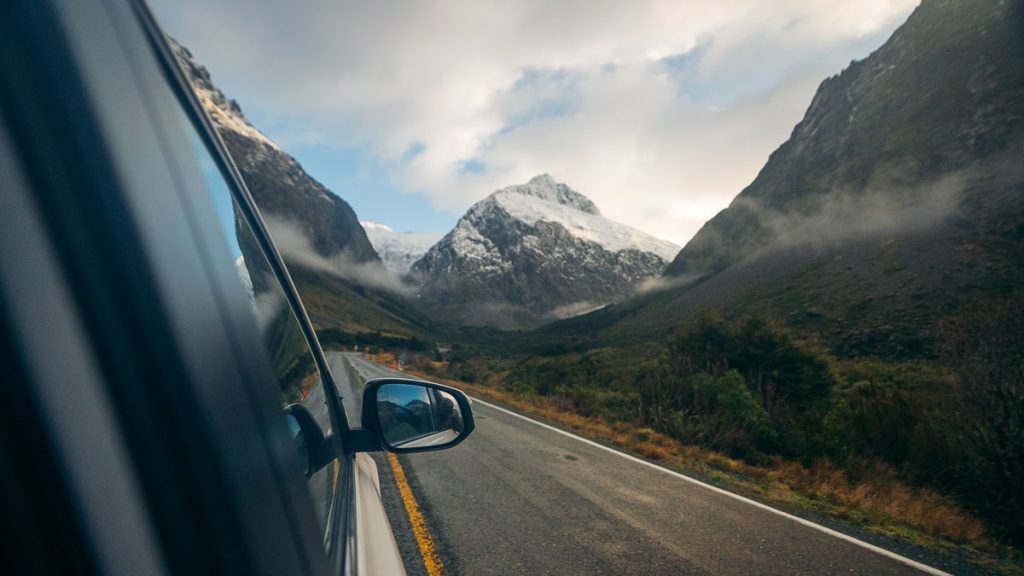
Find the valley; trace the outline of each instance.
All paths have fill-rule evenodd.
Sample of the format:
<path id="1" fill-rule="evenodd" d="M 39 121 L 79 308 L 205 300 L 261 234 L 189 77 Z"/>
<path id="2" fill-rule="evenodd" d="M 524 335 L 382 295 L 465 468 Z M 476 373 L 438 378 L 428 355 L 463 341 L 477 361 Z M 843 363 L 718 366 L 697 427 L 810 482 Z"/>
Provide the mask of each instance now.
<path id="1" fill-rule="evenodd" d="M 590 198 L 548 174 L 482 194 L 449 231 L 394 232 L 386 222 L 360 221 L 349 204 L 310 176 L 298 162 L 255 128 L 182 46 L 175 50 L 230 151 L 291 271 L 324 345 L 337 351 L 358 348 L 397 364 L 401 359 L 420 376 L 466 385 L 476 394 L 546 414 L 563 426 L 582 421 L 607 437 L 629 437 L 629 449 L 649 460 L 687 465 L 774 502 L 842 519 L 868 531 L 943 550 L 980 551 L 991 570 L 1020 574 L 1024 530 L 1024 313 L 1024 122 L 1024 9 L 1019 2 L 924 1 L 882 47 L 821 82 L 804 116 L 750 184 L 681 247 L 606 217 Z"/>

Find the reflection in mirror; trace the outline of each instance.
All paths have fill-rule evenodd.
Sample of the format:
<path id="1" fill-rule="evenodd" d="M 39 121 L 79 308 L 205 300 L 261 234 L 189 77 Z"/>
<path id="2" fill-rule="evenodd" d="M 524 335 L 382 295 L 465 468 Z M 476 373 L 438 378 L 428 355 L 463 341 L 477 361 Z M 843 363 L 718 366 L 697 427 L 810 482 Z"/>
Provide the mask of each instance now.
<path id="1" fill-rule="evenodd" d="M 377 407 L 380 429 L 385 442 L 392 448 L 407 448 L 439 447 L 457 440 L 464 428 L 464 423 L 458 402 L 452 395 L 444 391 L 415 384 L 395 383 L 381 385 L 377 392 Z"/>

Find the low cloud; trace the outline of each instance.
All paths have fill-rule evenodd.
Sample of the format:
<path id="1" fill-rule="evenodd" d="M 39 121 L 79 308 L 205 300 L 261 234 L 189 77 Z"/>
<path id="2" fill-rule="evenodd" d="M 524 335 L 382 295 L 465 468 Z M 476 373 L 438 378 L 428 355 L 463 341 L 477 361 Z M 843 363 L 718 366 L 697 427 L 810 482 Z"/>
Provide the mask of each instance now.
<path id="1" fill-rule="evenodd" d="M 238 255 L 234 262 L 236 271 L 242 283 L 261 333 L 265 331 L 280 311 L 284 309 L 285 304 L 282 293 L 278 290 L 274 289 L 255 294 L 254 285 L 243 255 Z M 276 285 L 276 280 L 271 279 L 264 285 L 271 286 Z"/>
<path id="2" fill-rule="evenodd" d="M 1001 192 L 1007 195 L 1024 181 L 1024 168 L 1018 163 L 1022 149 L 1015 147 L 998 156 L 914 185 L 900 184 L 914 179 L 912 171 L 905 173 L 889 165 L 861 189 L 837 189 L 821 195 L 819 206 L 813 206 L 814 196 L 805 198 L 801 212 L 784 212 L 765 205 L 755 198 L 737 197 L 730 208 L 752 213 L 766 232 L 767 243 L 748 257 L 753 258 L 767 253 L 794 248 L 802 250 L 825 251 L 852 242 L 873 238 L 898 237 L 933 228 L 952 218 L 967 216 L 964 211 L 965 199 L 972 197 L 970 191 L 984 190 L 986 201 L 996 203 L 1000 201 L 992 195 Z M 638 286 L 636 294 L 641 295 L 675 288 L 692 283 L 700 278 L 696 273 L 672 277 L 666 276 L 648 279 Z M 708 227 L 703 233 L 711 235 L 731 232 Z M 714 244 L 728 245 L 734 238 L 709 240 Z"/>
<path id="3" fill-rule="evenodd" d="M 289 265 L 295 265 L 308 269 L 327 273 L 368 288 L 379 289 L 406 296 L 414 295 L 414 288 L 404 282 L 400 277 L 386 269 L 380 261 L 362 262 L 356 261 L 346 252 L 325 256 L 318 253 L 300 224 L 287 219 L 265 214 L 263 219 L 268 231 L 281 255 Z"/>
<path id="4" fill-rule="evenodd" d="M 587 313 L 592 312 L 607 306 L 607 304 L 603 304 L 586 301 L 581 301 L 560 306 L 553 309 L 548 313 L 556 319 L 564 319 L 582 315 Z"/>
<path id="5" fill-rule="evenodd" d="M 823 251 L 848 243 L 873 238 L 897 238 L 942 226 L 952 219 L 972 219 L 970 205 L 982 199 L 987 205 L 994 206 L 1006 201 L 998 195 L 1014 194 L 1024 180 L 1024 169 L 1018 160 L 1024 148 L 1018 145 L 990 158 L 953 170 L 922 183 L 906 184 L 919 178 L 915 169 L 885 166 L 877 170 L 874 177 L 862 188 L 836 189 L 820 196 L 820 205 L 814 206 L 815 197 L 803 197 L 803 210 L 783 212 L 764 205 L 756 199 L 744 197 L 737 198 L 730 208 L 751 212 L 766 231 L 767 243 L 751 257 L 780 249 L 796 248 Z M 706 233 L 715 234 L 723 231 L 708 229 Z M 731 239 L 718 239 L 727 244 Z"/>
<path id="6" fill-rule="evenodd" d="M 770 248 L 801 246 L 806 245 L 824 247 L 833 246 L 854 240 L 888 234 L 906 233 L 929 228 L 953 215 L 959 209 L 963 191 L 970 182 L 974 169 L 953 172 L 924 184 L 909 186 L 886 185 L 881 183 L 870 185 L 863 192 L 832 194 L 825 203 L 809 214 L 783 214 L 748 199 L 736 200 L 758 213 L 762 224 L 771 230 L 773 239 Z"/>
<path id="7" fill-rule="evenodd" d="M 634 292 L 635 295 L 642 295 L 654 293 L 679 287 L 690 283 L 699 278 L 699 275 L 689 274 L 685 274 L 677 276 L 662 276 L 649 278 L 645 280 L 638 286 Z"/>

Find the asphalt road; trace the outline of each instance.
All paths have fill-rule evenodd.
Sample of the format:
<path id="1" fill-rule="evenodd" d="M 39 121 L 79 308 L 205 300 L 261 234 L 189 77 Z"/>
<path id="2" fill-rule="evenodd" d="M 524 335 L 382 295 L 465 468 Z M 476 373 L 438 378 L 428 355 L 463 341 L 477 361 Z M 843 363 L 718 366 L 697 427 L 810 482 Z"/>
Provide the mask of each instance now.
<path id="1" fill-rule="evenodd" d="M 449 574 L 483 575 L 488 574 L 814 574 L 923 574 L 922 569 L 817 528 L 699 484 L 600 446 L 535 423 L 479 401 L 473 401 L 476 430 L 463 444 L 450 450 L 399 457 Z M 384 499 L 410 574 L 425 573 L 386 459 L 378 458 Z M 351 354 L 333 354 L 332 369 L 338 381 L 400 375 Z M 362 382 L 344 383 L 342 390 L 351 386 L 355 395 Z M 348 361 L 354 370 L 343 368 Z"/>

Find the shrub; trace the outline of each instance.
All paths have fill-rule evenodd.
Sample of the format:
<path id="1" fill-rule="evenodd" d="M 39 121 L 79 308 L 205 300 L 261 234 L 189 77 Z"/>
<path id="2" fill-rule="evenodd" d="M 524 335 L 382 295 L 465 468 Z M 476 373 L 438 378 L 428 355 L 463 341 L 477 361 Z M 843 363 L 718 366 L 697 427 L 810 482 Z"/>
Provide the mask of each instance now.
<path id="1" fill-rule="evenodd" d="M 1024 299 L 1020 293 L 1007 299 L 984 303 L 968 314 L 945 318 L 938 326 L 941 359 L 956 371 L 958 378 L 943 414 L 947 416 L 953 440 L 962 450 L 963 457 L 953 471 L 969 495 L 964 502 L 995 521 L 1015 542 L 1024 542 L 1024 495 L 1021 490 L 1024 480 Z"/>
<path id="2" fill-rule="evenodd" d="M 643 380 L 640 389 L 640 402 L 645 408 L 642 412 L 643 420 L 653 428 L 686 443 L 701 445 L 726 452 L 736 457 L 757 458 L 762 451 L 775 449 L 777 435 L 766 412 L 737 371 L 731 370 L 718 377 L 703 372 L 692 376 L 681 376 L 663 371 Z"/>

